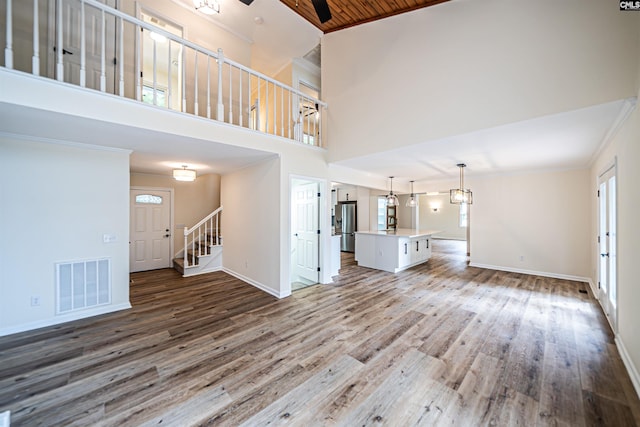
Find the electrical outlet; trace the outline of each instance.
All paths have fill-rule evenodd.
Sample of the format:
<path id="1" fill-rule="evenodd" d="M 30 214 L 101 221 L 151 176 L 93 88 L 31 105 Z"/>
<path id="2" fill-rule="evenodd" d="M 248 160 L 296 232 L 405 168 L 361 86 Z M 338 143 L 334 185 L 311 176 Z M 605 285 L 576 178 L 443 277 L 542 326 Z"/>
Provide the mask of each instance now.
<path id="1" fill-rule="evenodd" d="M 38 296 L 32 296 L 31 299 L 31 306 L 35 307 L 36 306 L 40 306 L 40 297 Z"/>

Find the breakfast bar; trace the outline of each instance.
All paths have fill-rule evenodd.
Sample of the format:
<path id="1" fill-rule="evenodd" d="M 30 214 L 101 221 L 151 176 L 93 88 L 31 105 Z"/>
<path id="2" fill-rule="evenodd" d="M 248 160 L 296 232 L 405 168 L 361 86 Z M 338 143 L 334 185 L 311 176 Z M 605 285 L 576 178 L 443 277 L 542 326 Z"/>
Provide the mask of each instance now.
<path id="1" fill-rule="evenodd" d="M 431 236 L 439 231 L 426 231 L 414 229 L 404 229 L 400 228 L 393 230 L 381 230 L 361 231 L 355 233 L 355 259 L 360 266 L 382 270 L 395 273 L 425 262 L 431 257 Z"/>

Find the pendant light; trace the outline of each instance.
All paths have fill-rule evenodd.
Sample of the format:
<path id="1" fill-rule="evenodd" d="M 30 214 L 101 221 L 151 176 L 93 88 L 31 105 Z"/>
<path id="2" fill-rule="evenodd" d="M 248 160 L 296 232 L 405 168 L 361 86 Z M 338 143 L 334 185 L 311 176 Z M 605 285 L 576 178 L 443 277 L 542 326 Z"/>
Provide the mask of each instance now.
<path id="1" fill-rule="evenodd" d="M 195 0 L 193 1 L 195 9 L 207 15 L 211 15 L 216 13 L 220 13 L 220 3 L 216 0 Z"/>
<path id="2" fill-rule="evenodd" d="M 415 194 L 413 189 L 413 185 L 414 181 L 410 181 L 410 189 L 411 191 L 410 196 L 407 200 L 405 205 L 406 207 L 415 208 L 417 205 L 417 198 Z"/>
<path id="3" fill-rule="evenodd" d="M 464 188 L 464 183 L 463 170 L 466 164 L 462 163 L 456 164 L 460 169 L 460 187 L 457 189 L 450 189 L 450 204 L 473 204 L 473 199 L 471 190 Z"/>
<path id="4" fill-rule="evenodd" d="M 393 192 L 392 188 L 393 176 L 390 176 L 390 193 L 386 196 L 386 200 L 387 206 L 398 206 L 399 202 L 398 198 Z"/>

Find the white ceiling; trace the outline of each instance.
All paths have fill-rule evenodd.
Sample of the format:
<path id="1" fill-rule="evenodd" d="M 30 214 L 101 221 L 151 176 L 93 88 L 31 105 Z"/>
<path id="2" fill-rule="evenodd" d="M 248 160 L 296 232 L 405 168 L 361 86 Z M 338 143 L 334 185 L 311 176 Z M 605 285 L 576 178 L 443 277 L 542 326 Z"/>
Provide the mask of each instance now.
<path id="1" fill-rule="evenodd" d="M 435 140 L 338 162 L 342 166 L 369 172 L 375 171 L 379 175 L 395 177 L 394 182 L 407 182 L 411 180 L 418 182 L 455 178 L 459 175 L 458 162 L 467 164 L 464 175 L 505 173 L 540 170 L 584 168 L 588 166 L 594 155 L 600 148 L 607 134 L 615 125 L 620 114 L 628 108 L 629 102 L 621 100 L 578 110 L 529 120 L 443 139 Z"/>
<path id="2" fill-rule="evenodd" d="M 274 75 L 295 58 L 301 58 L 320 43 L 322 32 L 311 24 L 302 18 L 278 0 L 255 0 L 248 6 L 237 0 L 219 0 L 221 5 L 221 13 L 208 16 L 203 16 L 223 28 L 252 43 L 252 51 L 251 68 L 270 76 Z M 173 0 L 180 2 L 190 8 L 194 8 L 192 0 Z M 261 23 L 256 23 L 256 18 L 261 18 Z"/>
<path id="3" fill-rule="evenodd" d="M 83 118 L 4 103 L 0 103 L 0 116 L 3 120 L 2 131 L 14 135 L 27 135 L 52 141 L 62 141 L 131 150 L 130 166 L 131 172 L 162 174 L 170 174 L 171 170 L 185 164 L 191 169 L 196 169 L 199 175 L 210 173 L 224 174 L 277 155 L 272 153 L 203 140 L 116 124 L 92 119 Z"/>

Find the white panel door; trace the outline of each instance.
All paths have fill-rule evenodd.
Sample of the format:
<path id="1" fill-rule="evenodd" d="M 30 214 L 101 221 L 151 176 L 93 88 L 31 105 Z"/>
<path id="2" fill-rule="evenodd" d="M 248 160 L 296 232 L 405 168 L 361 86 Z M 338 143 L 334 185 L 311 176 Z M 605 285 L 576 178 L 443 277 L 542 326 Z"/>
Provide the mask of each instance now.
<path id="1" fill-rule="evenodd" d="M 171 191 L 132 189 L 130 199 L 131 216 L 130 221 L 130 271 L 134 272 L 165 268 L 169 268 L 172 264 L 171 247 Z"/>
<path id="2" fill-rule="evenodd" d="M 615 165 L 599 177 L 598 184 L 599 207 L 598 212 L 598 223 L 599 267 L 599 299 L 605 313 L 609 319 L 613 330 L 617 331 L 617 265 L 616 218 L 616 182 Z"/>
<path id="3" fill-rule="evenodd" d="M 310 183 L 297 186 L 293 188 L 294 230 L 295 244 L 294 269 L 294 273 L 303 278 L 311 281 L 317 284 L 319 276 L 318 268 L 319 258 L 319 236 L 318 231 L 319 227 L 318 206 L 318 183 Z"/>
<path id="4" fill-rule="evenodd" d="M 114 61 L 116 57 L 116 18 L 112 15 L 105 12 L 104 17 L 101 11 L 85 3 L 84 10 L 85 80 L 86 87 L 101 90 L 101 81 L 104 80 L 105 92 L 115 93 L 115 66 Z M 62 18 L 64 81 L 76 84 L 81 84 L 82 48 L 82 9 L 80 0 L 56 0 L 61 3 Z M 113 8 L 117 8 L 117 0 L 104 0 L 100 2 Z M 57 41 L 55 37 L 52 42 L 56 51 L 54 58 L 57 63 Z M 102 33 L 104 29 L 104 70 L 102 58 L 103 44 Z"/>

